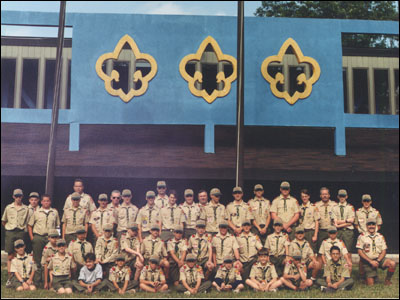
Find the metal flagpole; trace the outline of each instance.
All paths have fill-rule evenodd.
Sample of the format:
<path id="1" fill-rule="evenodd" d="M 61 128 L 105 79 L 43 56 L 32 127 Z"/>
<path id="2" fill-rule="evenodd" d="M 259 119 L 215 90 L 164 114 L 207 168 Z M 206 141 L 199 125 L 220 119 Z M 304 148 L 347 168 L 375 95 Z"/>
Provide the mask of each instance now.
<path id="1" fill-rule="evenodd" d="M 52 119 L 50 133 L 49 147 L 47 163 L 46 178 L 46 184 L 45 188 L 46 194 L 53 196 L 55 169 L 56 143 L 58 121 L 59 105 L 60 84 L 61 80 L 61 71 L 62 55 L 64 39 L 65 12 L 66 8 L 66 1 L 60 1 L 59 25 L 58 30 L 58 38 L 56 58 L 55 75 L 55 81 L 53 101 L 52 112 Z"/>

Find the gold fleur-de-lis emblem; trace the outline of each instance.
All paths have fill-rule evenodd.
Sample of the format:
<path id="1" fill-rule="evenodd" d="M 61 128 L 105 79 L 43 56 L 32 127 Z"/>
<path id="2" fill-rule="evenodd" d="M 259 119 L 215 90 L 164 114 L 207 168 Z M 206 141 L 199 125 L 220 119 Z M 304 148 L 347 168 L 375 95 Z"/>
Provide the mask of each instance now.
<path id="1" fill-rule="evenodd" d="M 202 98 L 209 103 L 212 103 L 216 98 L 221 97 L 225 97 L 230 91 L 232 82 L 236 79 L 237 75 L 236 66 L 236 59 L 229 55 L 223 54 L 217 42 L 210 36 L 209 36 L 203 40 L 203 41 L 195 54 L 190 54 L 184 57 L 181 61 L 179 66 L 179 70 L 182 77 L 188 82 L 188 86 L 191 93 L 196 96 Z M 195 71 L 194 76 L 189 75 L 186 70 L 186 64 L 190 61 L 200 61 L 203 54 L 208 45 L 211 45 L 214 50 L 215 54 L 217 58 L 218 62 L 225 61 L 229 62 L 232 66 L 233 71 L 231 75 L 225 78 L 225 74 L 223 71 L 217 72 L 216 79 L 216 83 L 223 83 L 223 88 L 220 90 L 214 89 L 210 95 L 205 89 L 198 90 L 195 85 L 196 82 L 203 83 L 203 75 L 200 71 Z"/>
<path id="2" fill-rule="evenodd" d="M 266 81 L 270 82 L 271 91 L 276 97 L 285 99 L 289 104 L 293 105 L 299 99 L 303 99 L 308 97 L 311 93 L 313 84 L 319 79 L 320 75 L 320 67 L 316 60 L 310 57 L 304 56 L 300 48 L 296 42 L 292 38 L 288 38 L 283 44 L 279 51 L 278 55 L 267 57 L 263 62 L 261 68 L 261 72 Z M 277 83 L 284 84 L 285 79 L 283 73 L 278 72 L 273 79 L 270 75 L 267 70 L 270 63 L 275 62 L 281 63 L 285 54 L 290 45 L 293 49 L 296 57 L 299 64 L 303 63 L 307 63 L 311 65 L 312 69 L 312 76 L 308 79 L 306 78 L 306 74 L 304 73 L 299 74 L 296 79 L 299 86 L 300 85 L 304 84 L 305 87 L 303 92 L 296 91 L 291 97 L 287 91 L 282 92 L 278 90 Z"/>
<path id="3" fill-rule="evenodd" d="M 147 91 L 148 87 L 149 81 L 153 79 L 157 71 L 157 64 L 154 58 L 150 55 L 145 53 L 141 53 L 135 41 L 127 34 L 121 38 L 117 44 L 113 52 L 102 54 L 98 59 L 96 63 L 96 71 L 98 75 L 104 82 L 105 88 L 107 92 L 113 96 L 118 96 L 126 103 L 130 101 L 133 97 L 143 95 Z M 119 82 L 120 78 L 120 75 L 117 70 L 112 70 L 110 75 L 108 75 L 104 72 L 102 68 L 103 64 L 106 60 L 111 59 L 117 60 L 120 54 L 125 43 L 128 43 L 131 48 L 133 53 L 136 60 L 146 60 L 150 65 L 150 72 L 144 76 L 143 75 L 141 70 L 137 70 L 133 75 L 133 81 L 136 83 L 141 82 L 141 86 L 139 89 L 135 89 L 131 88 L 126 94 L 121 88 L 115 90 L 112 86 L 112 81 Z"/>

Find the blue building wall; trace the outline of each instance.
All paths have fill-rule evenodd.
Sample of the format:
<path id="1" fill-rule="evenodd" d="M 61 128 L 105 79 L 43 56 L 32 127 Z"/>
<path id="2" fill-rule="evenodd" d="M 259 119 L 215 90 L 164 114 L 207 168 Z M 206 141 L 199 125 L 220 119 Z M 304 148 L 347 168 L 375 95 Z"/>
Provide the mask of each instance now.
<path id="1" fill-rule="evenodd" d="M 196 51 L 203 40 L 210 35 L 217 41 L 223 53 L 236 57 L 236 17 L 102 14 L 83 14 L 67 13 L 66 26 L 73 26 L 71 78 L 71 109 L 60 111 L 59 123 L 70 124 L 70 150 L 79 150 L 79 124 L 186 124 L 205 125 L 205 152 L 214 152 L 214 125 L 234 125 L 236 120 L 236 80 L 232 85 L 231 91 L 225 98 L 218 98 L 211 104 L 191 94 L 187 83 L 179 74 L 179 64 L 183 57 Z M 335 128 L 335 154 L 346 155 L 345 127 L 398 128 L 399 116 L 385 115 L 357 115 L 344 113 L 341 32 L 398 34 L 398 22 L 314 19 L 262 18 L 245 18 L 245 125 L 272 126 L 306 126 Z M 126 33 L 133 38 L 141 51 L 154 57 L 158 66 L 158 71 L 145 94 L 134 98 L 127 103 L 106 93 L 103 82 L 95 72 L 96 61 L 102 54 L 113 51 L 117 43 Z M 321 76 L 314 86 L 310 96 L 291 105 L 284 100 L 276 98 L 271 92 L 269 84 L 262 76 L 260 69 L 263 60 L 269 56 L 277 54 L 284 41 L 291 37 L 297 42 L 304 55 L 314 58 L 320 66 Z M 50 13 L 1 11 L 2 24 L 39 25 L 58 25 L 58 14 Z M 51 123 L 51 110 L 41 109 L 15 109 L 1 108 L 1 122 L 24 123 Z"/>

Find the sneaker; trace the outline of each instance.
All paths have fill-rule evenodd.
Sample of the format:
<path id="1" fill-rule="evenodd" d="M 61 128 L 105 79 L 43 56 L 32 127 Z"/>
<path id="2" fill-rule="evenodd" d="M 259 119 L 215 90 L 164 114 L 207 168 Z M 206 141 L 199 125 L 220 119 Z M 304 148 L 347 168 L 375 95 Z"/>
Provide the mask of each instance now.
<path id="1" fill-rule="evenodd" d="M 276 293 L 277 291 L 276 287 L 275 289 L 271 289 L 270 291 Z"/>
<path id="2" fill-rule="evenodd" d="M 11 282 L 9 278 L 6 283 L 5 287 L 7 287 L 7 288 L 11 286 Z"/>
<path id="3" fill-rule="evenodd" d="M 239 293 L 241 291 L 238 289 L 233 290 L 234 293 Z"/>
<path id="4" fill-rule="evenodd" d="M 190 291 L 185 291 L 184 294 L 187 295 L 191 295 Z"/>
<path id="5" fill-rule="evenodd" d="M 323 286 L 320 287 L 320 288 L 323 293 L 325 291 L 327 287 Z"/>
<path id="6" fill-rule="evenodd" d="M 128 290 L 127 293 L 136 293 L 136 290 L 134 289 L 130 289 L 132 290 Z"/>

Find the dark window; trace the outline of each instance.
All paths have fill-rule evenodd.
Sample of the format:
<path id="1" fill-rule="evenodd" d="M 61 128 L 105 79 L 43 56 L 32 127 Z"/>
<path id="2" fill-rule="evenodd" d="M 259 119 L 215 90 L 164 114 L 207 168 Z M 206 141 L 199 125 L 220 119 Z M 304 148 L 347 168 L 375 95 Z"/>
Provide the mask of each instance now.
<path id="1" fill-rule="evenodd" d="M 305 84 L 304 83 L 298 84 L 297 77 L 299 75 L 303 73 L 305 73 L 304 67 L 300 66 L 292 66 L 290 67 L 289 68 L 289 95 L 292 96 L 293 96 L 296 91 L 301 92 L 299 93 L 304 92 L 305 86 Z"/>
<path id="2" fill-rule="evenodd" d="M 15 79 L 16 59 L 1 59 L 1 107 L 8 108 L 14 108 L 14 97 Z"/>
<path id="3" fill-rule="evenodd" d="M 126 95 L 129 91 L 129 86 L 128 82 L 129 78 L 129 67 L 130 63 L 126 61 L 118 61 L 114 60 L 113 66 L 113 70 L 117 71 L 119 74 L 119 80 L 118 82 L 114 80 L 112 82 L 113 89 L 118 90 L 118 89 L 122 89 Z"/>
<path id="4" fill-rule="evenodd" d="M 23 62 L 22 90 L 21 93 L 21 108 L 30 108 L 35 109 L 37 101 L 37 92 L 38 70 L 38 59 L 24 59 Z"/>
<path id="5" fill-rule="evenodd" d="M 347 84 L 347 68 L 343 68 L 343 86 L 344 96 L 343 94 L 344 102 L 344 111 L 345 113 L 349 113 L 348 103 L 348 99 L 347 95 L 348 91 Z"/>
<path id="6" fill-rule="evenodd" d="M 201 67 L 203 78 L 202 77 L 203 82 L 202 89 L 206 90 L 208 94 L 212 94 L 212 93 L 216 88 L 217 90 L 217 78 L 216 80 L 217 72 L 217 64 L 214 64 L 202 63 L 202 69 Z"/>
<path id="7" fill-rule="evenodd" d="M 55 65 L 56 61 L 54 60 L 46 60 L 45 79 L 45 89 L 44 98 L 45 96 L 44 103 L 44 108 L 47 109 L 52 109 L 54 93 L 54 87 L 55 69 Z"/>
<path id="8" fill-rule="evenodd" d="M 388 74 L 388 70 L 374 70 L 374 76 L 375 96 L 375 100 L 376 114 L 390 114 L 389 87 Z"/>
<path id="9" fill-rule="evenodd" d="M 368 80 L 367 69 L 353 69 L 353 75 L 354 97 L 354 113 L 367 114 L 369 113 L 368 102 Z"/>
<path id="10" fill-rule="evenodd" d="M 278 66 L 269 64 L 268 68 L 267 69 L 268 74 L 273 78 L 275 78 L 276 75 L 279 71 L 283 76 L 283 68 L 282 66 Z M 284 90 L 284 85 L 280 83 L 277 83 L 277 87 L 278 91 L 283 92 Z"/>
<path id="11" fill-rule="evenodd" d="M 191 61 L 186 64 L 185 69 L 188 75 L 192 77 L 194 77 L 195 69 L 195 64 L 197 64 L 193 61 Z"/>
<path id="12" fill-rule="evenodd" d="M 140 70 L 142 74 L 142 77 L 144 77 L 150 73 L 151 69 L 151 67 L 149 63 L 145 60 L 136 60 L 136 71 Z M 139 81 L 135 82 L 135 89 L 137 90 L 141 88 L 142 87 L 142 83 L 139 79 Z"/>
<path id="13" fill-rule="evenodd" d="M 397 69 L 398 70 L 394 70 L 395 80 L 394 92 L 395 94 L 395 112 L 398 116 L 399 114 L 399 70 Z"/>
<path id="14" fill-rule="evenodd" d="M 233 67 L 231 63 L 227 63 L 229 64 L 224 64 L 223 67 L 225 78 L 227 78 L 232 75 L 233 71 Z"/>

